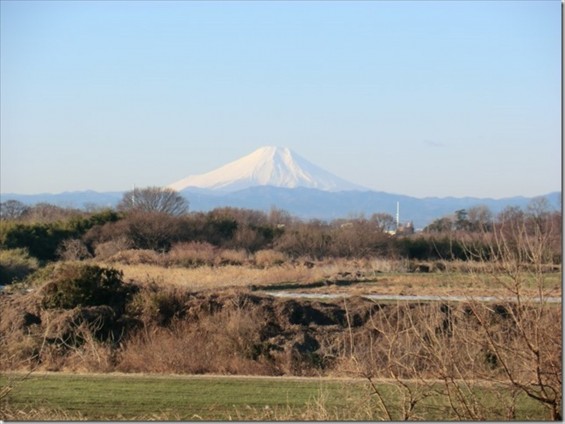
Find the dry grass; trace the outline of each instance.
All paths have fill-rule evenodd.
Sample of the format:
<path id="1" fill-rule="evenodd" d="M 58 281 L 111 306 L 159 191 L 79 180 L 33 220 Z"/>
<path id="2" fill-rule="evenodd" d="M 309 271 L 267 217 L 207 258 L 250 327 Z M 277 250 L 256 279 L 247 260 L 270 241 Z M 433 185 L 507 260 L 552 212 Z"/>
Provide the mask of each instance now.
<path id="1" fill-rule="evenodd" d="M 409 273 L 393 273 L 385 274 L 372 280 L 346 286 L 333 285 L 301 290 L 299 292 L 318 293 L 327 293 L 334 294 L 341 293 L 351 296 L 359 296 L 371 294 L 388 295 L 404 295 L 465 296 L 473 297 L 478 296 L 497 296 L 505 299 L 509 294 L 507 289 L 496 283 L 485 274 L 476 275 L 463 273 L 449 274 L 431 273 L 427 274 Z M 560 297 L 562 292 L 560 274 L 548 276 L 544 293 L 544 297 Z M 522 294 L 529 297 L 539 297 L 539 290 L 534 287 L 522 289 Z"/>
<path id="2" fill-rule="evenodd" d="M 254 261 L 257 266 L 264 268 L 281 265 L 288 261 L 289 258 L 284 253 L 273 250 L 259 250 L 254 255 Z"/>
<path id="3" fill-rule="evenodd" d="M 175 266 L 167 267 L 151 264 L 112 263 L 108 265 L 123 271 L 125 279 L 143 283 L 154 283 L 164 286 L 175 286 L 197 291 L 201 290 L 234 287 L 265 286 L 287 283 L 296 283 L 296 288 L 302 292 L 337 293 L 346 293 L 350 295 L 377 294 L 406 295 L 470 296 L 505 295 L 505 290 L 501 284 L 495 284 L 478 264 L 451 263 L 447 265 L 450 269 L 445 272 L 431 272 L 427 273 L 407 272 L 408 265 L 407 261 L 387 261 L 379 259 L 353 261 L 342 259 L 313 263 L 305 261 L 260 267 L 249 265 L 230 265 L 220 266 L 204 265 L 190 268 Z M 554 272 L 546 275 L 546 296 L 561 296 L 561 273 Z M 264 258 L 259 255 L 262 264 L 276 262 L 276 256 L 266 252 Z M 303 284 L 326 281 L 330 284 L 315 288 L 299 288 Z M 524 288 L 524 294 L 537 295 L 537 287 Z M 333 285 L 335 281 L 350 282 L 350 284 Z"/>
<path id="4" fill-rule="evenodd" d="M 112 263 L 119 263 L 131 265 L 149 264 L 161 266 L 163 262 L 163 257 L 164 256 L 153 250 L 145 249 L 129 249 L 120 251 L 107 258 L 106 261 Z"/>
<path id="5" fill-rule="evenodd" d="M 277 250 L 261 250 L 252 254 L 242 250 L 222 249 L 205 242 L 186 242 L 175 244 L 169 252 L 159 253 L 148 250 L 123 250 L 108 257 L 97 255 L 96 262 L 117 268 L 123 272 L 126 279 L 142 284 L 150 283 L 168 287 L 173 286 L 194 290 L 218 289 L 232 287 L 258 287 L 288 283 L 296 285 L 295 289 L 329 293 L 346 293 L 350 295 L 374 294 L 455 296 L 502 295 L 505 290 L 499 280 L 505 273 L 504 264 L 478 261 L 425 261 L 371 257 L 355 259 L 329 259 L 313 261 L 309 258 L 292 259 Z M 559 296 L 561 292 L 560 265 L 546 265 L 547 270 L 541 272 L 546 296 Z M 527 273 L 533 270 L 524 269 L 525 284 L 523 294 L 536 296 L 539 283 L 527 284 Z M 325 286 L 312 289 L 299 285 L 319 282 L 328 282 Z"/>
<path id="6" fill-rule="evenodd" d="M 117 370 L 124 372 L 145 372 L 149 370 L 159 373 L 192 374 L 211 373 L 248 375 L 252 374 L 267 375 L 278 374 L 273 364 L 259 357 L 259 352 L 255 350 L 260 344 L 259 334 L 264 320 L 257 308 L 223 310 L 214 315 L 206 315 L 198 319 L 198 323 L 177 320 L 166 327 L 154 327 L 150 333 L 142 331 L 127 341 L 122 352 Z"/>
<path id="7" fill-rule="evenodd" d="M 125 280 L 131 280 L 142 283 L 149 283 L 153 282 L 169 286 L 181 286 L 193 290 L 200 290 L 214 288 L 241 287 L 252 285 L 266 285 L 287 282 L 306 282 L 317 281 L 331 274 L 335 267 L 329 266 L 317 267 L 311 269 L 305 266 L 282 265 L 264 269 L 259 269 L 251 267 L 232 265 L 217 267 L 207 265 L 195 268 L 174 267 L 166 268 L 160 266 L 144 264 L 132 265 L 118 263 L 110 265 L 123 272 Z"/>
<path id="8" fill-rule="evenodd" d="M 43 407 L 23 408 L 16 408 L 9 405 L 2 405 L 2 410 L 0 414 L 0 418 L 3 420 L 12 421 L 77 421 L 84 421 L 88 419 L 79 412 L 77 411 L 70 412 L 60 408 L 47 408 Z"/>

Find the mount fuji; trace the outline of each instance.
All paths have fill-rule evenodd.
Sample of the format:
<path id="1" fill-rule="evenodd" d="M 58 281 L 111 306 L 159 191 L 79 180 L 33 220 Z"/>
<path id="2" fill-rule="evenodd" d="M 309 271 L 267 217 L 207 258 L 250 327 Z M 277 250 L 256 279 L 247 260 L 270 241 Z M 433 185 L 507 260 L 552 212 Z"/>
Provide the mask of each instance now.
<path id="1" fill-rule="evenodd" d="M 192 175 L 171 184 L 168 187 L 177 191 L 183 191 L 187 189 L 204 189 L 224 193 L 229 193 L 257 186 L 267 186 L 292 189 L 299 188 L 307 188 L 333 192 L 348 191 L 368 191 L 368 189 L 344 180 L 313 164 L 286 147 L 262 147 L 247 155 L 210 172 L 198 175 Z"/>

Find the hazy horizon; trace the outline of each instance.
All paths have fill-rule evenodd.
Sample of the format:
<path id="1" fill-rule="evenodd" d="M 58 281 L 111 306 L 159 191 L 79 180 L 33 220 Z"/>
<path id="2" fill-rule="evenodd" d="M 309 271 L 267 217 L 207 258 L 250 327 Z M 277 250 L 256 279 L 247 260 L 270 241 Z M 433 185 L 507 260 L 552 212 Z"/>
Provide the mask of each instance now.
<path id="1" fill-rule="evenodd" d="M 209 172 L 266 145 L 284 146 L 339 177 L 372 190 L 418 197 L 479 197 L 483 198 L 530 197 L 561 191 L 561 5 L 560 1 L 354 2 L 192 2 L 2 1 L 0 5 L 0 107 L 0 193 L 32 194 L 90 190 L 101 192 L 122 191 L 145 186 L 165 186 L 185 177 Z"/>

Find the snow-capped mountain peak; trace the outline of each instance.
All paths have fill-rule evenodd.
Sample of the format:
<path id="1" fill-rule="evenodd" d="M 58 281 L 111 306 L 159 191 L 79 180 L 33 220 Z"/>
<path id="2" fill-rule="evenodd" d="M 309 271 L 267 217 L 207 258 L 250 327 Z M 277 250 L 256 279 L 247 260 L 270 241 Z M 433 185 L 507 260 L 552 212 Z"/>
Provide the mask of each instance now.
<path id="1" fill-rule="evenodd" d="M 271 186 L 288 188 L 305 187 L 328 191 L 365 190 L 365 188 L 342 179 L 315 165 L 285 147 L 266 146 L 258 149 L 248 155 L 227 164 L 217 169 L 204 174 L 190 176 L 169 185 L 168 187 L 178 191 L 190 188 L 210 189 L 225 192 L 231 192 L 255 186 Z"/>

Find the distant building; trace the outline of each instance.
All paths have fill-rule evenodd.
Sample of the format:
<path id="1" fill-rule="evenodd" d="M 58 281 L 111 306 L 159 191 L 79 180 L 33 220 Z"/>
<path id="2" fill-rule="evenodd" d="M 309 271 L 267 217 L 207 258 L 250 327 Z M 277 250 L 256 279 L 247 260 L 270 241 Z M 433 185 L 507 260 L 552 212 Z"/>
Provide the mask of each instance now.
<path id="1" fill-rule="evenodd" d="M 396 230 L 396 234 L 407 235 L 414 234 L 414 228 L 413 223 L 410 221 L 404 224 L 399 224 Z"/>
<path id="2" fill-rule="evenodd" d="M 404 224 L 398 223 L 395 229 L 389 230 L 385 232 L 389 234 L 390 235 L 407 235 L 414 234 L 415 230 L 412 222 L 410 221 Z"/>

